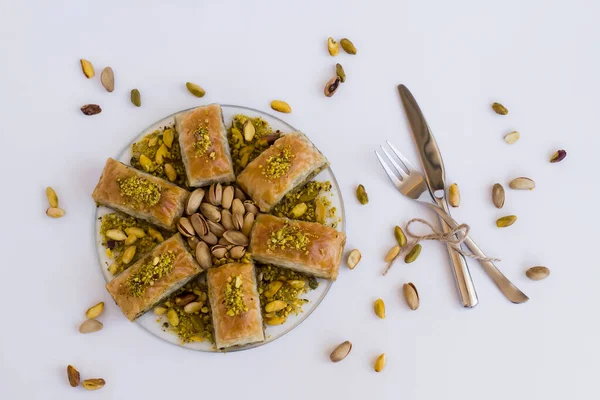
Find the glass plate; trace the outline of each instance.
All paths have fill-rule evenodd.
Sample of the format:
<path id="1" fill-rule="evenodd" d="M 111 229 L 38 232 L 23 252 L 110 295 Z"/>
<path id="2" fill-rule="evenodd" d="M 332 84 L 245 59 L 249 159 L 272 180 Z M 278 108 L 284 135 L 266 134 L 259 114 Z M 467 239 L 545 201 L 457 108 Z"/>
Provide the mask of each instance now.
<path id="1" fill-rule="evenodd" d="M 318 288 L 307 293 L 303 297 L 310 301 L 303 306 L 304 311 L 298 315 L 290 315 L 284 324 L 277 326 L 266 326 L 264 342 L 228 349 L 227 351 L 235 351 L 244 350 L 267 344 L 281 337 L 295 328 L 313 312 L 323 300 L 334 282 L 320 279 Z M 150 311 L 135 321 L 148 332 L 165 341 L 192 350 L 211 352 L 219 351 L 211 344 L 207 342 L 182 344 L 179 338 L 173 333 L 162 329 L 162 324 L 166 321 L 166 317 L 158 317 L 151 312 Z M 272 115 L 250 108 L 232 105 L 221 105 L 226 126 L 229 126 L 234 116 L 238 114 L 243 114 L 253 117 L 260 117 L 269 123 L 274 130 L 279 130 L 284 133 L 289 133 L 297 130 L 286 122 Z M 337 229 L 345 233 L 345 217 L 343 203 L 340 190 L 334 174 L 331 168 L 327 168 L 313 179 L 320 181 L 330 181 L 332 185 L 329 198 L 332 204 L 337 210 L 338 222 Z M 109 282 L 113 277 L 107 270 L 112 261 L 106 256 L 100 233 L 101 217 L 105 214 L 114 211 L 103 206 L 95 208 L 95 241 L 100 267 L 105 280 Z M 166 117 L 156 122 L 142 131 L 135 139 L 126 146 L 118 156 L 118 160 L 128 165 L 131 157 L 131 145 L 150 133 L 161 127 L 168 125 L 173 125 L 175 115 L 189 110 L 183 110 Z"/>

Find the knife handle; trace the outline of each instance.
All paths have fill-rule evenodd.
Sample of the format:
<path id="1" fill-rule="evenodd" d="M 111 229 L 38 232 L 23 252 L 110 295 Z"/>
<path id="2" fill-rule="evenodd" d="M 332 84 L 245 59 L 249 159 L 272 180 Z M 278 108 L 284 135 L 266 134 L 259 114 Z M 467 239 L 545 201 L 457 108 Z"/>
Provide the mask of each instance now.
<path id="1" fill-rule="evenodd" d="M 474 308 L 478 303 L 478 298 L 465 257 L 450 246 L 449 244 L 447 248 L 451 262 L 456 285 L 458 290 L 462 306 L 468 308 Z M 445 198 L 439 199 L 435 198 L 436 203 L 449 215 L 450 214 L 448 208 Z M 453 229 L 446 223 L 442 217 L 438 215 L 441 223 L 442 229 L 446 234 Z"/>

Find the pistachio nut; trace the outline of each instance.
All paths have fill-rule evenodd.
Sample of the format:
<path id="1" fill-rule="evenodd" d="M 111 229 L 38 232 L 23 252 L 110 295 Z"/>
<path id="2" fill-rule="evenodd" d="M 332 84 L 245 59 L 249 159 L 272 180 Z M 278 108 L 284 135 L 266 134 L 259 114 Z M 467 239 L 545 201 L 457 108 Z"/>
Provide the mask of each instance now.
<path id="1" fill-rule="evenodd" d="M 228 210 L 222 210 L 221 212 L 222 220 L 221 218 L 221 223 L 226 230 L 235 230 L 235 225 L 234 227 L 232 213 Z"/>
<path id="2" fill-rule="evenodd" d="M 496 222 L 497 227 L 502 228 L 510 226 L 515 223 L 517 219 L 517 215 L 510 215 L 503 217 L 499 218 Z"/>
<path id="3" fill-rule="evenodd" d="M 274 296 L 281 288 L 283 286 L 283 282 L 279 281 L 273 281 L 268 284 L 265 291 L 264 292 L 265 297 L 270 298 Z"/>
<path id="4" fill-rule="evenodd" d="M 82 382 L 82 386 L 87 390 L 93 391 L 94 390 L 98 390 L 105 386 L 105 380 L 101 378 L 94 378 L 92 379 L 87 379 Z"/>
<path id="5" fill-rule="evenodd" d="M 399 245 L 395 245 L 386 253 L 385 258 L 385 262 L 389 262 L 388 263 L 394 260 L 399 254 L 401 250 L 401 248 Z"/>
<path id="6" fill-rule="evenodd" d="M 507 115 L 508 113 L 508 109 L 501 104 L 497 102 L 494 102 L 492 105 L 492 109 L 498 114 L 503 115 Z"/>
<path id="7" fill-rule="evenodd" d="M 168 310 L 167 315 L 167 319 L 170 325 L 174 327 L 177 327 L 179 324 L 179 317 L 175 309 L 172 308 Z"/>
<path id="8" fill-rule="evenodd" d="M 284 317 L 269 317 L 271 318 L 266 318 L 265 321 L 266 324 L 272 326 L 279 325 L 283 324 L 286 320 L 286 318 Z"/>
<path id="9" fill-rule="evenodd" d="M 241 230 L 243 234 L 249 237 L 249 236 L 251 232 L 252 228 L 255 218 L 254 214 L 250 213 L 247 213 L 244 218 L 243 223 L 242 229 Z"/>
<path id="10" fill-rule="evenodd" d="M 394 231 L 394 235 L 399 246 L 403 247 L 407 244 L 407 240 L 406 236 L 400 226 L 395 226 Z"/>
<path id="11" fill-rule="evenodd" d="M 223 189 L 222 195 L 221 206 L 221 207 L 225 209 L 229 209 L 231 207 L 233 200 L 235 191 L 233 186 L 228 186 Z"/>
<path id="12" fill-rule="evenodd" d="M 125 233 L 128 235 L 132 235 L 138 237 L 136 238 L 141 238 L 145 237 L 146 234 L 144 230 L 140 228 L 136 227 L 127 227 L 129 228 L 125 228 Z"/>
<path id="13" fill-rule="evenodd" d="M 365 187 L 361 184 L 359 184 L 356 190 L 356 194 L 357 198 L 362 205 L 366 205 L 367 204 L 369 200 L 367 192 L 366 193 Z"/>
<path id="14" fill-rule="evenodd" d="M 111 67 L 108 66 L 103 69 L 101 73 L 101 83 L 105 89 L 109 92 L 113 92 L 114 90 L 114 73 Z"/>
<path id="15" fill-rule="evenodd" d="M 149 236 L 159 243 L 163 242 L 164 241 L 164 237 L 163 236 L 159 231 L 155 229 L 150 227 L 149 229 L 148 227 L 148 232 Z"/>
<path id="16" fill-rule="evenodd" d="M 246 213 L 251 213 L 255 216 L 258 215 L 258 209 L 254 203 L 250 200 L 245 200 L 243 203 L 244 208 Z"/>
<path id="17" fill-rule="evenodd" d="M 330 360 L 335 363 L 336 363 L 342 360 L 348 355 L 352 348 L 352 346 L 351 342 L 347 341 L 345 341 L 339 345 L 334 349 L 330 355 Z"/>
<path id="18" fill-rule="evenodd" d="M 384 368 L 386 364 L 386 357 L 385 353 L 382 353 L 376 360 L 374 366 L 374 370 L 377 372 L 381 372 Z"/>
<path id="19" fill-rule="evenodd" d="M 207 243 L 202 241 L 198 243 L 195 250 L 195 254 L 196 260 L 201 267 L 206 270 L 212 267 L 212 260 L 210 251 Z"/>
<path id="20" fill-rule="evenodd" d="M 102 329 L 103 328 L 103 324 L 101 322 L 94 319 L 87 319 L 80 325 L 79 330 L 80 333 L 84 334 L 96 332 Z"/>
<path id="21" fill-rule="evenodd" d="M 350 269 L 354 269 L 358 264 L 360 261 L 362 257 L 361 253 L 358 249 L 354 249 L 349 253 L 347 261 L 347 264 Z"/>
<path id="22" fill-rule="evenodd" d="M 319 197 L 315 202 L 315 218 L 316 222 L 323 224 L 325 223 L 326 217 L 326 209 L 325 205 L 322 200 Z"/>
<path id="23" fill-rule="evenodd" d="M 208 222 L 201 214 L 197 213 L 190 215 L 190 221 L 192 225 L 194 230 L 199 236 L 203 236 L 207 235 L 209 231 Z"/>
<path id="24" fill-rule="evenodd" d="M 223 237 L 229 242 L 234 245 L 243 246 L 247 246 L 248 244 L 248 237 L 241 232 L 236 230 L 232 230 L 234 231 L 228 231 L 224 232 Z"/>
<path id="25" fill-rule="evenodd" d="M 169 181 L 174 182 L 177 178 L 177 173 L 174 167 L 169 163 L 168 163 L 164 165 L 164 169 L 165 173 L 166 174 Z"/>
<path id="26" fill-rule="evenodd" d="M 209 231 L 216 235 L 218 237 L 222 237 L 224 232 L 227 230 L 221 225 L 221 224 L 213 222 L 209 220 L 208 219 L 207 224 Z"/>
<path id="27" fill-rule="evenodd" d="M 222 245 L 216 245 L 211 248 L 211 252 L 214 257 L 218 259 L 225 257 L 228 251 L 226 246 Z"/>
<path id="28" fill-rule="evenodd" d="M 345 38 L 342 38 L 340 42 L 341 47 L 342 47 L 345 52 L 352 55 L 356 55 L 357 53 L 356 47 L 354 45 L 349 39 Z"/>
<path id="29" fill-rule="evenodd" d="M 339 87 L 341 81 L 339 77 L 335 76 L 329 80 L 325 86 L 324 90 L 324 94 L 328 97 L 329 97 L 333 96 Z"/>
<path id="30" fill-rule="evenodd" d="M 214 222 L 220 222 L 221 218 L 221 211 L 215 206 L 211 204 L 207 203 L 202 203 L 200 206 L 200 211 L 205 218 Z"/>
<path id="31" fill-rule="evenodd" d="M 130 95 L 130 99 L 132 103 L 133 104 L 137 107 L 140 107 L 141 105 L 141 95 L 138 89 L 132 89 Z"/>
<path id="32" fill-rule="evenodd" d="M 80 63 L 84 74 L 88 79 L 93 77 L 94 75 L 95 77 L 95 72 L 93 66 L 91 62 L 85 59 L 80 59 Z"/>
<path id="33" fill-rule="evenodd" d="M 512 189 L 519 190 L 533 190 L 535 187 L 535 183 L 532 179 L 525 177 L 519 177 L 514 179 L 509 183 L 509 187 Z"/>
<path id="34" fill-rule="evenodd" d="M 288 103 L 285 102 L 280 100 L 273 100 L 271 103 L 271 108 L 276 111 L 283 113 L 291 113 L 292 110 Z"/>
<path id="35" fill-rule="evenodd" d="M 505 142 L 509 144 L 513 144 L 517 141 L 519 140 L 520 136 L 519 132 L 515 131 L 514 131 L 505 135 L 504 138 Z"/>
<path id="36" fill-rule="evenodd" d="M 419 295 L 417 290 L 415 286 L 412 282 L 410 282 L 403 285 L 403 295 L 406 302 L 408 306 L 411 310 L 416 310 L 419 306 Z"/>
<path id="37" fill-rule="evenodd" d="M 234 199 L 232 202 L 231 211 L 233 214 L 240 214 L 244 215 L 246 211 L 245 208 L 245 207 L 242 201 L 238 199 Z"/>
<path id="38" fill-rule="evenodd" d="M 505 193 L 504 189 L 502 185 L 498 183 L 495 183 L 492 189 L 492 197 L 493 203 L 499 210 L 503 207 L 505 200 Z"/>
<path id="39" fill-rule="evenodd" d="M 195 231 L 192 224 L 189 219 L 185 217 L 181 217 L 177 225 L 178 230 L 183 236 L 188 237 L 192 237 L 195 235 Z"/>
<path id="40" fill-rule="evenodd" d="M 543 266 L 536 266 L 529 268 L 526 272 L 526 276 L 532 280 L 542 280 L 548 277 L 550 273 L 550 271 L 547 267 Z"/>
<path id="41" fill-rule="evenodd" d="M 449 196 L 448 200 L 450 205 L 453 207 L 458 207 L 460 203 L 460 193 L 458 185 L 455 183 L 449 187 Z"/>
<path id="42" fill-rule="evenodd" d="M 565 158 L 566 158 L 567 153 L 566 151 L 561 149 L 554 153 L 550 159 L 551 164 L 552 163 L 556 163 L 561 161 Z"/>
<path id="43" fill-rule="evenodd" d="M 167 308 L 163 306 L 158 306 L 154 308 L 153 313 L 157 316 L 161 316 L 166 314 L 167 312 Z"/>
<path id="44" fill-rule="evenodd" d="M 200 311 L 204 303 L 200 302 L 195 301 L 197 302 L 192 302 L 185 305 L 184 310 L 187 313 L 195 313 Z"/>
<path id="45" fill-rule="evenodd" d="M 130 263 L 134 257 L 137 249 L 135 245 L 131 245 L 126 248 L 123 253 L 121 261 L 125 265 Z"/>
<path id="46" fill-rule="evenodd" d="M 377 299 L 374 303 L 374 311 L 377 316 L 382 319 L 386 318 L 385 317 L 385 304 L 383 300 L 381 299 Z"/>
<path id="47" fill-rule="evenodd" d="M 142 154 L 139 159 L 139 161 L 144 171 L 149 172 L 153 170 L 154 166 L 154 165 L 151 159 L 144 154 Z"/>
<path id="48" fill-rule="evenodd" d="M 289 214 L 289 218 L 296 219 L 300 217 L 305 214 L 308 208 L 308 206 L 304 203 L 297 203 L 292 209 Z"/>
<path id="49" fill-rule="evenodd" d="M 405 263 L 411 263 L 415 261 L 418 257 L 420 254 L 422 248 L 422 244 L 415 244 L 411 249 L 405 257 Z"/>
<path id="50" fill-rule="evenodd" d="M 337 56 L 339 52 L 339 44 L 331 37 L 329 37 L 327 41 L 327 45 L 329 53 L 332 56 Z"/>
<path id="51" fill-rule="evenodd" d="M 268 313 L 276 312 L 281 310 L 285 308 L 288 304 L 284 301 L 280 300 L 275 300 L 270 302 L 265 305 L 265 311 Z"/>
<path id="52" fill-rule="evenodd" d="M 336 66 L 336 74 L 339 79 L 342 83 L 346 81 L 346 75 L 343 67 L 341 64 L 337 63 Z"/>
<path id="53" fill-rule="evenodd" d="M 57 208 L 59 204 L 57 195 L 53 188 L 51 187 L 47 187 L 45 191 L 48 202 L 50 206 L 50 207 Z"/>
<path id="54" fill-rule="evenodd" d="M 100 302 L 95 305 L 89 308 L 86 312 L 86 317 L 90 319 L 94 319 L 101 315 L 104 309 L 104 302 Z"/>
<path id="55" fill-rule="evenodd" d="M 67 365 L 67 375 L 69 383 L 71 387 L 77 387 L 80 383 L 80 374 L 76 368 L 71 365 Z"/>
<path id="56" fill-rule="evenodd" d="M 193 214 L 197 211 L 201 204 L 205 194 L 204 190 L 200 188 L 198 188 L 193 191 L 190 196 L 187 203 L 186 208 L 186 212 L 189 216 Z"/>
<path id="57" fill-rule="evenodd" d="M 105 232 L 105 236 L 110 239 L 116 241 L 124 241 L 127 239 L 128 235 L 125 234 L 122 230 L 118 229 L 110 229 Z"/>
<path id="58" fill-rule="evenodd" d="M 256 130 L 254 126 L 251 121 L 252 120 L 249 120 L 244 124 L 243 129 L 244 138 L 246 142 L 251 142 L 253 139 L 255 135 Z"/>
<path id="59" fill-rule="evenodd" d="M 169 149 L 173 147 L 172 146 L 174 139 L 174 134 L 173 129 L 165 129 L 163 132 L 163 141 L 164 143 Z"/>
<path id="60" fill-rule="evenodd" d="M 204 89 L 198 85 L 194 83 L 190 82 L 186 82 L 186 87 L 190 93 L 199 98 L 203 98 L 206 93 Z"/>
<path id="61" fill-rule="evenodd" d="M 234 191 L 234 198 L 240 199 L 242 202 L 245 201 L 246 201 L 246 196 L 243 191 L 239 188 L 236 187 Z"/>

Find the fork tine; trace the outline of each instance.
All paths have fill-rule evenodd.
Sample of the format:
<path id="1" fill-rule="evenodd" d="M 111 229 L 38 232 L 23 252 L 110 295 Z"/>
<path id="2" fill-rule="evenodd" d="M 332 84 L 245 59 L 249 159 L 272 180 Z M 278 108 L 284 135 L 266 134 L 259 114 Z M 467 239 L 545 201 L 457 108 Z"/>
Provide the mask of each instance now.
<path id="1" fill-rule="evenodd" d="M 394 153 L 407 168 L 408 170 L 409 168 L 409 173 L 413 170 L 417 170 L 417 169 L 400 151 L 388 141 L 386 141 L 386 142 L 390 148 L 391 148 Z"/>
<path id="2" fill-rule="evenodd" d="M 394 185 L 398 187 L 402 184 L 402 182 L 393 172 L 389 167 L 377 150 L 375 150 L 375 153 L 382 167 L 383 168 Z"/>
<path id="3" fill-rule="evenodd" d="M 404 179 L 409 176 L 408 175 L 404 170 L 395 160 L 391 154 L 382 146 L 381 147 L 382 151 L 384 152 L 387 157 L 389 161 L 395 168 L 403 179 Z"/>

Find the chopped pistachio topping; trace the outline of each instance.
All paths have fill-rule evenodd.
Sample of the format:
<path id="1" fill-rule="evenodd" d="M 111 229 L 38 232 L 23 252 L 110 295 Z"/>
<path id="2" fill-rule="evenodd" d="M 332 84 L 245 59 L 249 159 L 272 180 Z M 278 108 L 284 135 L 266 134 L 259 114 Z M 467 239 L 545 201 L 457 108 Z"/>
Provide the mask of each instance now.
<path id="1" fill-rule="evenodd" d="M 119 186 L 121 195 L 127 198 L 132 202 L 149 206 L 153 206 L 159 202 L 161 195 L 161 189 L 158 184 L 151 182 L 147 179 L 133 175 L 124 179 L 119 178 L 117 182 Z"/>
<path id="2" fill-rule="evenodd" d="M 211 145 L 211 141 L 208 129 L 206 126 L 200 126 L 194 133 L 196 140 L 194 144 L 195 149 L 197 154 L 201 156 L 207 153 Z"/>
<path id="3" fill-rule="evenodd" d="M 274 250 L 278 248 L 282 249 L 291 249 L 307 251 L 307 247 L 310 242 L 310 236 L 314 236 L 302 231 L 302 230 L 296 226 L 292 226 L 287 221 L 283 227 L 275 231 L 271 232 L 268 243 L 269 249 Z"/>
<path id="4" fill-rule="evenodd" d="M 168 251 L 150 259 L 146 263 L 142 265 L 140 269 L 131 275 L 128 279 L 128 288 L 131 295 L 138 298 L 143 296 L 148 287 L 153 286 L 158 280 L 172 272 L 176 256 L 173 251 Z"/>
<path id="5" fill-rule="evenodd" d="M 262 174 L 268 178 L 273 179 L 279 178 L 288 172 L 291 166 L 292 160 L 296 157 L 292 153 L 290 147 L 279 148 L 280 151 L 278 155 L 268 157 L 268 158 L 262 172 Z"/>
<path id="6" fill-rule="evenodd" d="M 243 281 L 241 275 L 232 276 L 228 277 L 228 280 L 225 289 L 225 304 L 227 311 L 227 315 L 232 316 L 236 316 L 245 312 L 249 310 L 244 300 L 242 287 L 243 285 Z"/>

